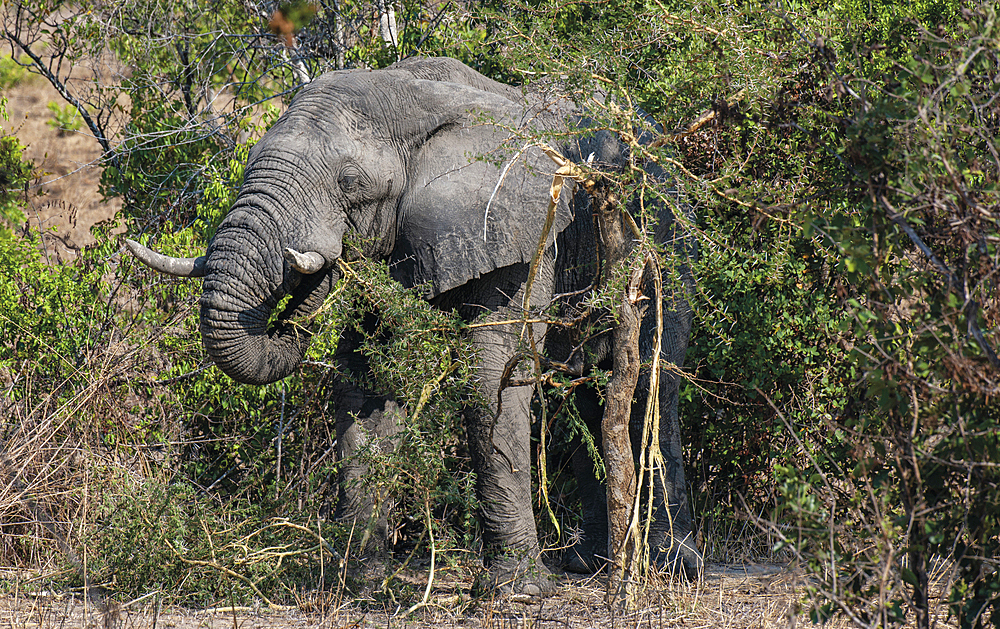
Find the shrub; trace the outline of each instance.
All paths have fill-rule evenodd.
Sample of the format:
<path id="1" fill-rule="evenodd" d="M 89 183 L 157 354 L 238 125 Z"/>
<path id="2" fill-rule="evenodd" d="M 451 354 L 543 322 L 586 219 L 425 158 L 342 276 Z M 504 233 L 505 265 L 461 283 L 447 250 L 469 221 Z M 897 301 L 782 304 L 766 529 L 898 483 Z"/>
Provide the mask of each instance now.
<path id="1" fill-rule="evenodd" d="M 990 559 L 998 554 L 996 462 L 1000 440 L 994 398 L 1000 375 L 996 282 L 1000 231 L 997 156 L 998 119 L 994 104 L 999 67 L 995 8 L 985 4 L 929 29 L 913 21 L 909 55 L 893 60 L 890 73 L 875 81 L 852 83 L 851 108 L 831 148 L 851 166 L 852 205 L 819 207 L 805 228 L 829 244 L 828 257 L 843 279 L 843 304 L 850 317 L 841 324 L 851 343 L 846 359 L 856 370 L 856 378 L 838 422 L 849 447 L 836 454 L 816 452 L 810 469 L 781 469 L 786 508 L 796 518 L 798 535 L 786 538 L 823 578 L 819 590 L 826 604 L 816 610 L 817 619 L 838 610 L 867 625 L 913 622 L 929 627 L 934 615 L 932 588 L 944 588 L 951 612 L 962 627 L 994 625 L 1000 620 L 1000 583 Z M 821 470 L 834 464 L 836 477 Z"/>
<path id="2" fill-rule="evenodd" d="M 53 119 L 46 123 L 51 127 L 58 130 L 60 135 L 68 135 L 72 132 L 78 131 L 82 127 L 83 122 L 77 109 L 72 104 L 67 104 L 60 106 L 56 101 L 50 101 L 47 106 L 52 113 Z"/>
<path id="3" fill-rule="evenodd" d="M 114 583 L 114 595 L 133 598 L 158 589 L 179 604 L 204 606 L 243 604 L 261 600 L 267 604 L 292 602 L 301 589 L 333 590 L 339 577 L 338 553 L 328 541 L 330 525 L 315 521 L 296 522 L 282 517 L 268 516 L 268 504 L 237 499 L 223 502 L 197 490 L 190 482 L 156 475 L 139 480 L 111 472 L 90 490 L 100 499 L 92 508 L 93 525 L 83 539 L 91 553 L 91 580 Z"/>
<path id="4" fill-rule="evenodd" d="M 33 165 L 21 157 L 24 148 L 15 135 L 0 131 L 0 239 L 11 236 L 11 228 L 20 226 L 26 219 L 22 208 L 26 191 L 26 186 L 34 175 Z M 0 98 L 0 118 L 7 122 L 6 98 Z"/>

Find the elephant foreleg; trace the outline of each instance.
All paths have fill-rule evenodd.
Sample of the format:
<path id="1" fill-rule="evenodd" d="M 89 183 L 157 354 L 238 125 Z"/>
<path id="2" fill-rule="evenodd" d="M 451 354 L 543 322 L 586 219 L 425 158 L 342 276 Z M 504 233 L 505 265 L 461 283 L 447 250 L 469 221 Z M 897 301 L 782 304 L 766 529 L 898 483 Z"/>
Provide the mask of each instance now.
<path id="1" fill-rule="evenodd" d="M 371 457 L 387 454 L 396 448 L 395 436 L 400 430 L 406 413 L 392 398 L 376 394 L 351 381 L 351 375 L 367 372 L 367 361 L 356 350 L 358 340 L 355 333 L 346 333 L 337 351 L 337 362 L 347 375 L 337 383 L 335 420 L 337 439 L 336 449 L 338 461 L 338 495 L 335 518 L 347 531 L 349 546 L 346 550 L 349 557 L 361 558 L 360 562 L 351 562 L 349 576 L 361 582 L 362 587 L 373 586 L 391 549 L 389 524 L 392 505 L 386 490 L 369 471 Z"/>
<path id="2" fill-rule="evenodd" d="M 496 356 L 496 361 L 487 357 L 479 373 L 481 389 L 486 395 L 493 393 L 490 406 L 472 408 L 467 411 L 467 430 L 473 465 L 477 475 L 477 492 L 483 529 L 484 561 L 490 583 L 481 585 L 500 591 L 536 595 L 554 591 L 554 584 L 541 559 L 532 507 L 531 482 L 530 418 L 531 388 L 526 386 L 505 388 L 500 395 L 500 410 L 497 414 L 497 396 L 504 365 L 500 363 L 500 357 L 513 355 L 514 351 L 497 351 L 501 348 L 516 350 L 517 332 L 511 329 L 516 326 L 479 329 L 473 336 L 478 348 Z M 525 377 L 524 372 L 514 377 Z"/>
<path id="3" fill-rule="evenodd" d="M 530 433 L 532 386 L 502 386 L 505 369 L 511 358 L 531 347 L 527 327 L 521 324 L 521 304 L 526 267 L 516 265 L 495 272 L 468 286 L 461 296 L 466 307 L 473 303 L 469 318 L 486 313 L 485 321 L 480 317 L 470 333 L 480 359 L 476 382 L 483 402 L 466 409 L 467 432 L 473 465 L 477 475 L 477 490 L 483 534 L 485 574 L 479 584 L 480 589 L 535 595 L 551 593 L 556 589 L 551 574 L 542 562 L 532 506 Z M 552 281 L 551 258 L 547 258 L 538 273 L 532 295 L 535 305 L 545 304 L 551 295 Z M 545 332 L 545 326 L 537 323 L 530 330 L 539 349 Z M 522 367 L 513 373 L 513 379 L 530 378 L 531 367 Z"/>

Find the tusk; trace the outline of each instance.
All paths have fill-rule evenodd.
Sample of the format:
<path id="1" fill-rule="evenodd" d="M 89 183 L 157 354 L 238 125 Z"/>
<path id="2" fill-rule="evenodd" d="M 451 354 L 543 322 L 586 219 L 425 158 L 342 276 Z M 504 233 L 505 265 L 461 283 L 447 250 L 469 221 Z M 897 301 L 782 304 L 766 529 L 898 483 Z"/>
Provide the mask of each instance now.
<path id="1" fill-rule="evenodd" d="M 132 240 L 126 239 L 126 245 L 134 256 L 142 263 L 157 271 L 174 276 L 191 278 L 202 277 L 206 274 L 205 268 L 207 257 L 203 256 L 188 258 L 175 258 L 158 253 Z"/>
<path id="2" fill-rule="evenodd" d="M 325 260 L 322 255 L 316 252 L 309 252 L 301 253 L 291 248 L 285 248 L 283 254 L 284 258 L 288 261 L 293 269 L 303 274 L 313 274 L 321 270 L 325 264 Z"/>

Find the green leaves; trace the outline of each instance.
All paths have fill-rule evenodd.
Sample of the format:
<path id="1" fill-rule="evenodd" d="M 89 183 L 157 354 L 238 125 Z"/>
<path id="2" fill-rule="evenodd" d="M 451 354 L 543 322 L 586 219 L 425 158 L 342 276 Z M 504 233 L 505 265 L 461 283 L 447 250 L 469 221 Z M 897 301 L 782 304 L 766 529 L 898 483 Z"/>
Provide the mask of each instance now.
<path id="1" fill-rule="evenodd" d="M 102 299 L 107 295 L 108 285 L 102 277 L 108 267 L 86 259 L 61 265 L 50 265 L 42 260 L 36 240 L 31 237 L 0 238 L 0 337 L 5 339 L 0 354 L 0 367 L 18 373 L 27 368 L 32 378 L 52 384 L 64 379 L 75 381 L 86 378 L 78 369 L 96 347 L 101 334 L 96 327 L 101 317 Z M 38 356 L 48 356 L 47 361 L 34 362 Z"/>
<path id="2" fill-rule="evenodd" d="M 52 113 L 52 119 L 46 123 L 58 131 L 60 135 L 67 135 L 80 129 L 83 125 L 83 121 L 75 107 L 69 104 L 61 106 L 54 101 L 50 101 L 47 106 Z"/>
<path id="3" fill-rule="evenodd" d="M 584 5 L 535 2 L 504 9 L 500 40 L 532 43 L 510 51 L 514 66 L 584 87 L 596 74 L 613 97 L 652 112 L 667 130 L 683 130 L 711 108 L 714 123 L 694 134 L 662 138 L 671 151 L 658 153 L 662 164 L 682 164 L 674 183 L 680 197 L 697 208 L 700 256 L 695 269 L 696 328 L 687 363 L 698 378 L 682 391 L 682 416 L 692 448 L 689 469 L 698 470 L 695 512 L 727 513 L 746 503 L 754 514 L 770 510 L 799 532 L 780 543 L 817 571 L 816 618 L 843 610 L 869 624 L 924 623 L 928 558 L 938 552 L 956 562 L 952 611 L 967 626 L 999 612 L 991 574 L 974 558 L 997 556 L 996 440 L 995 392 L 1000 379 L 993 355 L 1000 344 L 997 281 L 1000 256 L 996 78 L 1000 74 L 995 7 L 938 0 L 848 2 L 792 2 L 753 11 L 701 2 L 696 11 L 679 3 Z"/>
<path id="4" fill-rule="evenodd" d="M 342 343 L 357 345 L 356 353 L 361 357 L 365 368 L 357 372 L 337 372 L 337 377 L 356 383 L 365 390 L 388 395 L 408 412 L 393 449 L 369 449 L 360 454 L 368 460 L 369 473 L 363 481 L 367 489 L 400 505 L 399 520 L 419 519 L 425 498 L 455 521 L 473 521 L 474 504 L 462 425 L 463 408 L 477 395 L 471 382 L 477 361 L 467 336 L 460 333 L 464 324 L 455 314 L 439 311 L 424 300 L 419 289 L 406 289 L 390 277 L 387 263 L 362 258 L 341 266 L 342 278 L 317 314 L 301 324 L 311 325 L 315 336 L 306 358 L 328 362 Z M 469 543 L 474 532 L 466 527 L 444 537 L 455 537 L 459 543 Z"/>
<path id="5" fill-rule="evenodd" d="M 25 219 L 23 208 L 27 185 L 34 174 L 34 165 L 21 156 L 24 148 L 14 134 L 9 135 L 0 128 L 0 240 L 11 236 L 11 229 L 21 226 Z M 6 98 L 0 99 L 0 118 L 7 121 Z"/>

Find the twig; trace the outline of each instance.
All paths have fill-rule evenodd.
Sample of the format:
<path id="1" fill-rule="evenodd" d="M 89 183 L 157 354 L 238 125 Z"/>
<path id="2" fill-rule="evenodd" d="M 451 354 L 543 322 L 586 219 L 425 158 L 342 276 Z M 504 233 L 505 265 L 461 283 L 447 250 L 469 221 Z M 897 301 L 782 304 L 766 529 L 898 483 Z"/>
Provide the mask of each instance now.
<path id="1" fill-rule="evenodd" d="M 535 145 L 535 143 L 528 143 L 517 151 L 502 171 L 500 176 L 495 186 L 487 203 L 484 213 L 484 221 L 483 238 L 484 244 L 487 240 L 487 232 L 489 212 L 493 202 L 496 196 L 503 184 L 510 169 L 525 151 Z"/>
<path id="2" fill-rule="evenodd" d="M 174 553 L 178 560 L 188 565 L 203 567 L 209 567 L 235 578 L 243 582 L 253 590 L 267 605 L 270 609 L 277 610 L 290 610 L 295 608 L 288 606 L 281 606 L 274 603 L 265 595 L 260 590 L 251 579 L 234 571 L 227 567 L 210 561 L 196 560 L 185 558 L 176 550 L 169 540 L 165 539 L 163 540 Z"/>
<path id="3" fill-rule="evenodd" d="M 5 28 L 5 33 L 8 39 L 19 47 L 32 61 L 37 71 L 48 80 L 53 87 L 67 102 L 75 108 L 84 120 L 106 154 L 111 154 L 111 146 L 109 141 L 105 136 L 102 130 L 93 119 L 84 105 L 68 91 L 65 85 L 44 63 L 40 57 L 31 50 L 30 46 L 20 40 L 17 35 Z M 119 167 L 118 161 L 115 157 L 111 157 L 112 165 Z"/>
<path id="4" fill-rule="evenodd" d="M 407 610 L 407 614 L 410 614 L 422 607 L 427 605 L 432 587 L 434 577 L 436 557 L 436 548 L 433 533 L 432 522 L 429 505 L 429 498 L 425 493 L 425 514 L 431 547 L 430 570 L 427 583 L 422 600 L 412 606 Z"/>
<path id="5" fill-rule="evenodd" d="M 979 306 L 977 302 L 969 297 L 962 282 L 955 275 L 935 254 L 908 223 L 903 215 L 883 196 L 879 195 L 878 199 L 886 209 L 889 218 L 904 231 L 911 241 L 946 278 L 948 286 L 960 296 L 963 302 L 969 332 L 994 368 L 1000 369 L 1000 359 L 983 334 L 976 321 Z"/>

